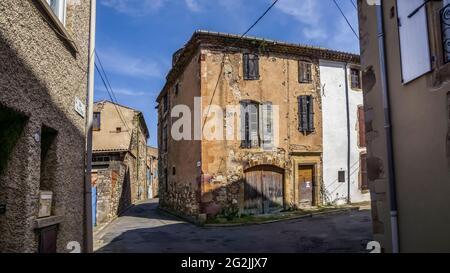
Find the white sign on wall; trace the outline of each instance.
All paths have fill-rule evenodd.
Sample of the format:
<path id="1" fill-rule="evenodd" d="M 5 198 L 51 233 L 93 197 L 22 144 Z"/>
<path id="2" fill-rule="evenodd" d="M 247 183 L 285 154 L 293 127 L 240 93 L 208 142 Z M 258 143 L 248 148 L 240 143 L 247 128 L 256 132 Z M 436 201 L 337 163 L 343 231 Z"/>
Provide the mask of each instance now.
<path id="1" fill-rule="evenodd" d="M 77 97 L 75 97 L 75 104 L 74 108 L 77 113 L 84 118 L 85 118 L 85 106 L 83 102 Z"/>

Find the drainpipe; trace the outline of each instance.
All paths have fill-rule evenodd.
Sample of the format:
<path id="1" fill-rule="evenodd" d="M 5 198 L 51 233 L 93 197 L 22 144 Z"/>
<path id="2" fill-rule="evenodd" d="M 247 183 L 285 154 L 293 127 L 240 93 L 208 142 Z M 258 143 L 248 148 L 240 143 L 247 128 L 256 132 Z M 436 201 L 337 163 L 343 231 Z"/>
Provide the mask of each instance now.
<path id="1" fill-rule="evenodd" d="M 345 85 L 346 105 L 347 127 L 347 203 L 351 205 L 351 200 L 350 191 L 351 189 L 350 174 L 351 162 L 350 164 L 351 158 L 351 142 L 350 119 L 349 98 L 348 76 L 347 73 L 348 63 L 345 63 L 344 71 L 345 75 Z"/>
<path id="2" fill-rule="evenodd" d="M 86 126 L 86 156 L 85 179 L 84 191 L 85 211 L 85 225 L 84 230 L 85 234 L 84 247 L 84 251 L 88 253 L 93 253 L 93 239 L 92 206 L 92 186 L 91 182 L 92 160 L 92 131 L 93 111 L 94 89 L 95 47 L 96 16 L 96 0 L 91 0 L 90 28 L 89 49 L 89 54 L 88 56 L 89 60 L 87 105 Z"/>
<path id="3" fill-rule="evenodd" d="M 383 1 L 380 1 L 380 4 L 376 6 L 378 39 L 380 67 L 380 73 L 382 97 L 384 112 L 384 124 L 386 136 L 388 173 L 390 204 L 391 233 L 392 241 L 392 253 L 399 253 L 398 217 L 396 189 L 395 170 L 393 150 L 392 129 L 390 111 L 390 105 L 388 85 L 388 78 L 385 59 L 385 39 L 384 26 L 383 5 Z"/>

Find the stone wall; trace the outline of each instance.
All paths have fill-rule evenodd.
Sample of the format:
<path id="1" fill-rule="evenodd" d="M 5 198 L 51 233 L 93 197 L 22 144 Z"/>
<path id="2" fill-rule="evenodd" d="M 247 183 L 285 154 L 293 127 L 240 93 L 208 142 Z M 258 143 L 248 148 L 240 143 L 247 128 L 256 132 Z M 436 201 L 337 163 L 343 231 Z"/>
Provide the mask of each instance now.
<path id="1" fill-rule="evenodd" d="M 86 101 L 88 44 L 90 9 L 88 1 L 68 1 L 67 24 L 66 28 L 71 37 L 71 42 L 61 37 L 55 28 L 55 24 L 43 11 L 38 1 L 20 1 L 8 0 L 0 2 L 0 105 L 17 112 L 27 118 L 19 139 L 10 154 L 4 173 L 0 175 L 0 204 L 6 204 L 6 213 L 0 216 L 0 252 L 37 252 L 38 244 L 35 228 L 39 205 L 41 150 L 41 134 L 43 125 L 58 132 L 54 141 L 54 159 L 51 163 L 54 169 L 53 191 L 54 195 L 53 215 L 63 216 L 63 221 L 59 224 L 57 238 L 57 252 L 67 252 L 66 246 L 69 241 L 78 241 L 83 249 L 84 237 L 84 194 L 83 187 L 84 181 L 85 119 L 74 111 L 75 98 Z M 76 45 L 75 51 L 71 43 Z"/>
<path id="2" fill-rule="evenodd" d="M 97 189 L 97 198 L 96 229 L 100 228 L 116 218 L 132 204 L 131 200 L 130 179 L 130 175 L 126 165 L 121 162 L 111 162 L 108 169 L 99 170 L 95 173 L 93 173 L 93 184 Z"/>

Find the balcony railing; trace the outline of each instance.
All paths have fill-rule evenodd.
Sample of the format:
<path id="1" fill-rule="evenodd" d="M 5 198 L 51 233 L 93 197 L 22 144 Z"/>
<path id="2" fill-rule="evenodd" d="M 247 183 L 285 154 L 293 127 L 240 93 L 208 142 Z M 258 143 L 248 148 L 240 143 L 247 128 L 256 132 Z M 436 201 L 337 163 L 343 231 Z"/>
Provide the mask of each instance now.
<path id="1" fill-rule="evenodd" d="M 440 12 L 441 26 L 442 36 L 444 63 L 446 63 L 450 62 L 450 4 L 447 4 Z"/>

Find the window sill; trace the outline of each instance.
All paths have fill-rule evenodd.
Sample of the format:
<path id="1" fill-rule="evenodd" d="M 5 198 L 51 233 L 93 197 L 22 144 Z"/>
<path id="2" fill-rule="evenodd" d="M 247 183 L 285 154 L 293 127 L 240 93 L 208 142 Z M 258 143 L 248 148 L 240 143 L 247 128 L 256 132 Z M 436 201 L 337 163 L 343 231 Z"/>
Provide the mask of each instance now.
<path id="1" fill-rule="evenodd" d="M 41 12 L 44 13 L 45 18 L 44 18 L 47 22 L 61 39 L 65 40 L 64 41 L 68 46 L 68 47 L 76 53 L 78 53 L 78 48 L 65 27 L 54 13 L 51 8 L 46 1 L 47 0 L 37 0 L 36 2 L 38 3 L 41 8 Z M 46 19 L 49 17 L 50 21 Z"/>
<path id="2" fill-rule="evenodd" d="M 51 216 L 47 217 L 41 218 L 36 219 L 35 228 L 36 229 L 41 229 L 46 227 L 55 225 L 59 224 L 63 222 L 64 218 L 63 216 Z"/>

